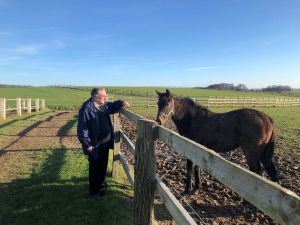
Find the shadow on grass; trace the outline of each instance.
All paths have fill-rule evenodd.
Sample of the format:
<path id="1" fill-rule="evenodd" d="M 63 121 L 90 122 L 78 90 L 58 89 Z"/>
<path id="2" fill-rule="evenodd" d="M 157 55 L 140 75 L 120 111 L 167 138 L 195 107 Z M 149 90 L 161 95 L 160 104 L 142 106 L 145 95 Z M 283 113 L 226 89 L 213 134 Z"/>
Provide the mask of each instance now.
<path id="1" fill-rule="evenodd" d="M 90 224 L 99 224 L 106 225 L 123 224 L 129 225 L 133 224 L 133 215 L 131 209 L 124 210 L 128 197 L 124 189 L 123 185 L 108 178 L 108 191 L 106 195 L 101 197 L 89 197 L 87 193 L 88 188 L 87 183 L 87 161 L 82 155 L 81 151 L 69 151 L 63 147 L 52 150 L 46 150 L 50 154 L 43 164 L 33 174 L 29 179 L 19 179 L 7 184 L 0 184 L 0 225 L 13 224 L 17 225 L 24 224 L 64 224 L 66 225 L 81 224 L 85 225 Z"/>
<path id="2" fill-rule="evenodd" d="M 24 118 L 18 119 L 14 119 L 5 123 L 4 123 L 0 125 L 0 129 L 4 128 L 5 127 L 13 124 L 19 121 L 24 121 L 29 120 L 34 117 L 41 115 L 43 115 L 49 113 L 49 111 L 46 112 L 37 114 L 27 116 Z"/>
<path id="3" fill-rule="evenodd" d="M 58 130 L 57 135 L 58 136 L 62 139 L 63 137 L 70 136 L 70 131 L 77 122 L 77 118 L 74 114 L 73 118 L 72 118 L 66 123 Z"/>

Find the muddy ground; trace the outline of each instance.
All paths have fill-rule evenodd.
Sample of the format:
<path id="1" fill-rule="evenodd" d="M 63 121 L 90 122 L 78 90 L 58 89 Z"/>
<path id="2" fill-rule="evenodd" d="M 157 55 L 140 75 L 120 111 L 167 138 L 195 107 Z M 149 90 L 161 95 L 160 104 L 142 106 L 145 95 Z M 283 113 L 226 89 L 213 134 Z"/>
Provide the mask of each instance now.
<path id="1" fill-rule="evenodd" d="M 186 175 L 186 162 L 185 158 L 175 152 L 166 144 L 158 141 L 156 149 L 157 153 L 157 172 L 162 179 L 176 197 L 185 207 L 197 223 L 202 224 L 277 224 L 272 219 L 243 199 L 205 172 L 202 172 L 201 179 L 201 190 L 196 190 L 189 194 L 183 194 L 184 188 L 184 182 Z M 284 155 L 275 155 L 274 159 L 279 171 L 279 175 L 282 186 L 291 190 L 300 195 L 300 170 L 299 172 L 300 159 L 296 157 L 287 149 L 283 149 L 284 145 L 282 141 L 278 139 L 277 147 L 287 153 Z M 225 158 L 248 169 L 245 157 L 239 149 L 220 155 Z M 121 128 L 134 143 L 136 138 L 136 125 L 125 117 L 121 116 Z M 133 165 L 134 161 L 132 156 L 123 143 L 121 152 L 126 156 L 128 162 Z M 176 130 L 174 124 L 169 123 L 167 127 Z M 264 172 L 262 176 L 267 177 Z M 299 151 L 299 146 L 297 146 Z"/>

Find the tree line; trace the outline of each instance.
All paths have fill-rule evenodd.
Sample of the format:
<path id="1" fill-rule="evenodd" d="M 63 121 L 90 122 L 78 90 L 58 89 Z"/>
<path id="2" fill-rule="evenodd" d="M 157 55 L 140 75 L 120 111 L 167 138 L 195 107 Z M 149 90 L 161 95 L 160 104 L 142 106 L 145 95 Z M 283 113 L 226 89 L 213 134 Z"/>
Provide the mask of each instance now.
<path id="1" fill-rule="evenodd" d="M 204 87 L 204 89 L 208 89 L 223 90 L 230 90 L 245 91 L 250 90 L 250 91 L 255 89 L 249 89 L 248 89 L 246 85 L 244 84 L 239 84 L 235 86 L 234 84 L 230 83 L 221 83 L 217 84 L 213 84 L 206 87 Z M 256 91 L 274 91 L 278 92 L 287 91 L 292 91 L 292 89 L 290 86 L 284 85 L 271 85 L 261 89 L 256 89 L 254 90 Z M 195 87 L 198 88 L 203 88 L 201 87 Z"/>

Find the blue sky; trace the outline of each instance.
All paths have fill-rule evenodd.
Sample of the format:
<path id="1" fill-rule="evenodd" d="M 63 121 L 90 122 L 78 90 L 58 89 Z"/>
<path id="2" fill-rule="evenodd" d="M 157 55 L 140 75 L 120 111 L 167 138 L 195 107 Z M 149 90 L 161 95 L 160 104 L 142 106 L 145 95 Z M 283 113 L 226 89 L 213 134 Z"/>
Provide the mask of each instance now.
<path id="1" fill-rule="evenodd" d="M 264 0 L 224 0 L 220 1 L 182 0 L 123 1 L 39 0 L 0 0 L 0 83 L 41 85 L 60 84 L 79 85 L 158 86 L 206 86 L 210 84 L 224 82 L 237 84 L 242 83 L 253 89 L 275 84 L 300 88 L 300 1 Z"/>

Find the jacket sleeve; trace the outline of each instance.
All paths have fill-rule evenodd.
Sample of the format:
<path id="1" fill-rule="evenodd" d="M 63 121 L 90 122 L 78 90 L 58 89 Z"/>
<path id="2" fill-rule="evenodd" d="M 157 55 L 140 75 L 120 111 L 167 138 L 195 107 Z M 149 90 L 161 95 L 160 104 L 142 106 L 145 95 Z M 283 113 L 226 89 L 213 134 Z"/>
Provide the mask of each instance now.
<path id="1" fill-rule="evenodd" d="M 89 133 L 87 125 L 87 117 L 86 112 L 84 109 L 80 109 L 78 118 L 77 131 L 77 135 L 79 140 L 82 145 L 83 150 L 86 155 L 87 153 L 87 148 L 91 145 L 91 141 L 89 137 Z"/>
<path id="2" fill-rule="evenodd" d="M 109 114 L 114 114 L 121 109 L 123 105 L 123 101 L 122 100 L 118 100 L 113 102 L 108 102 L 107 105 L 109 110 Z"/>

